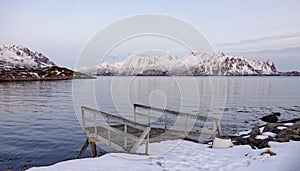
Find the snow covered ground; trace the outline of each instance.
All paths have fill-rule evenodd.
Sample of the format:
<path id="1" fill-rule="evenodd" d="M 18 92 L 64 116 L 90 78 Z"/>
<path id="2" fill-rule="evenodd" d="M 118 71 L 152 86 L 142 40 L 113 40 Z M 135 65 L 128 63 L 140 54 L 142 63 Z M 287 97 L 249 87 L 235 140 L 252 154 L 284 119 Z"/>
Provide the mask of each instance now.
<path id="1" fill-rule="evenodd" d="M 37 167 L 29 169 L 31 171 L 80 171 L 85 170 L 89 171 L 112 170 L 139 170 L 143 171 L 174 170 L 186 170 L 191 171 L 195 170 L 200 171 L 231 171 L 235 170 L 242 171 L 264 171 L 268 170 L 277 171 L 297 171 L 300 167 L 299 157 L 300 151 L 300 141 L 293 141 L 286 143 L 269 142 L 270 148 L 255 150 L 246 145 L 240 146 L 235 146 L 231 148 L 223 149 L 215 149 L 209 148 L 209 145 L 200 144 L 182 140 L 170 140 L 151 144 L 150 145 L 150 155 L 148 156 L 119 153 L 112 153 L 96 158 L 90 158 L 67 161 L 59 163 L 46 167 Z M 270 156 L 269 154 L 261 154 L 269 149 L 277 155 Z M 143 151 L 144 146 L 141 146 L 139 150 Z"/>

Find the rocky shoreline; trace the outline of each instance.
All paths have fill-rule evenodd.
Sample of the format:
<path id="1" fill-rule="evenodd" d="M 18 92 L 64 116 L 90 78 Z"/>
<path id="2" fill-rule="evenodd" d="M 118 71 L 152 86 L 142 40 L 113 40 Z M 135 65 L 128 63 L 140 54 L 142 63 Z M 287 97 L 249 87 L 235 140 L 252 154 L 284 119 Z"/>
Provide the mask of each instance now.
<path id="1" fill-rule="evenodd" d="M 56 66 L 50 66 L 52 67 L 47 67 L 39 69 L 18 68 L 8 69 L 4 69 L 0 70 L 0 82 L 19 81 L 46 81 L 61 80 L 82 79 L 92 79 L 96 78 L 88 75 L 78 72 L 74 72 L 74 71 L 67 68 L 64 68 Z"/>
<path id="2" fill-rule="evenodd" d="M 233 135 L 229 136 L 231 138 L 234 145 L 249 145 L 254 149 L 258 148 L 259 149 L 263 148 L 270 147 L 268 143 L 269 141 L 279 142 L 300 141 L 300 118 L 296 118 L 298 119 L 294 119 L 280 122 L 276 123 L 268 123 L 264 125 L 254 127 L 252 130 L 239 133 L 237 135 Z"/>

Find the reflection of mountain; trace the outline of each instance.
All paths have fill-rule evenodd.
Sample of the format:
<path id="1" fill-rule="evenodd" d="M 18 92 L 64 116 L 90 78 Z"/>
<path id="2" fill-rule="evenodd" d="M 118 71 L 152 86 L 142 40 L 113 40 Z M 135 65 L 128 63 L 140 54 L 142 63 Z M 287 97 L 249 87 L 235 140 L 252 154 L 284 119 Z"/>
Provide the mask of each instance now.
<path id="1" fill-rule="evenodd" d="M 79 68 L 78 71 L 95 75 L 226 75 L 230 76 L 239 75 L 277 75 L 284 74 L 277 71 L 275 66 L 273 62 L 269 61 L 259 61 L 251 60 L 240 57 L 226 55 L 222 53 L 208 53 L 194 52 L 181 59 L 178 58 L 171 53 L 166 53 L 162 55 L 143 56 L 133 55 L 128 56 L 126 59 L 120 62 L 110 63 L 101 63 L 96 66 L 91 68 L 83 67 Z"/>
<path id="2" fill-rule="evenodd" d="M 12 81 L 27 80 L 25 81 L 34 80 L 54 80 L 69 79 L 73 79 L 74 71 L 69 69 L 60 67 L 46 57 L 42 54 L 38 52 L 34 52 L 24 47 L 15 45 L 11 46 L 0 42 L 0 81 Z M 85 74 L 75 73 L 76 76 L 81 77 L 85 77 Z"/>

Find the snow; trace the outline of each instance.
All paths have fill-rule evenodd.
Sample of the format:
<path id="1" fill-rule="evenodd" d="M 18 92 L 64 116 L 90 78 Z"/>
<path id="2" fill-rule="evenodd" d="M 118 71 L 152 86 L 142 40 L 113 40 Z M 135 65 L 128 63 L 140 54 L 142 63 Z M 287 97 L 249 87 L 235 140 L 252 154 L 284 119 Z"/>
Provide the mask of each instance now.
<path id="1" fill-rule="evenodd" d="M 275 133 L 271 132 L 264 132 L 261 134 L 267 136 L 271 137 L 275 137 L 277 135 Z"/>
<path id="2" fill-rule="evenodd" d="M 278 126 L 277 129 L 282 130 L 288 128 L 283 126 Z"/>
<path id="3" fill-rule="evenodd" d="M 184 58 L 178 58 L 173 54 L 169 52 L 163 54 L 152 54 L 151 56 L 141 55 L 134 54 L 129 56 L 122 61 L 121 62 L 109 63 L 104 62 L 90 68 L 84 66 L 77 69 L 77 71 L 91 74 L 95 74 L 112 73 L 115 75 L 134 75 L 141 74 L 146 71 L 153 70 L 162 72 L 166 72 L 171 75 L 218 75 L 253 74 L 273 74 L 277 73 L 276 69 L 274 65 L 271 61 L 266 61 L 268 62 L 250 60 L 240 57 L 231 56 L 220 53 L 208 53 L 194 52 L 185 56 Z"/>
<path id="4" fill-rule="evenodd" d="M 291 126 L 295 123 L 284 123 L 285 126 Z"/>
<path id="5" fill-rule="evenodd" d="M 293 141 L 285 143 L 269 142 L 270 148 L 255 150 L 249 146 L 245 145 L 224 149 L 215 149 L 209 148 L 209 145 L 200 144 L 182 140 L 170 140 L 157 143 L 151 143 L 149 147 L 149 156 L 120 153 L 112 153 L 96 158 L 89 158 L 66 161 L 46 167 L 35 167 L 28 170 L 31 171 L 59 171 L 57 170 L 74 171 L 89 170 L 93 171 L 104 170 L 139 170 L 143 171 L 162 170 L 185 170 L 192 171 L 196 170 L 223 171 L 232 171 L 237 170 L 250 171 L 254 170 L 259 171 L 263 171 L 272 169 L 272 171 L 289 170 L 297 170 L 300 166 L 298 159 L 298 155 L 300 151 L 300 142 Z M 268 149 L 277 154 L 271 157 L 269 154 L 260 155 L 264 152 Z M 144 146 L 141 146 L 138 150 L 143 151 Z"/>
<path id="6" fill-rule="evenodd" d="M 267 135 L 258 135 L 254 138 L 262 140 L 269 138 Z"/>
<path id="7" fill-rule="evenodd" d="M 37 73 L 33 72 L 28 73 L 32 75 L 33 75 L 38 78 L 40 78 L 40 77 Z"/>
<path id="8" fill-rule="evenodd" d="M 260 127 L 259 129 L 261 133 L 262 133 L 265 127 Z"/>
<path id="9" fill-rule="evenodd" d="M 26 68 L 37 69 L 45 67 L 55 66 L 55 64 L 46 57 L 40 53 L 38 52 L 33 52 L 28 49 L 28 48 L 21 46 L 17 45 L 13 45 L 11 46 L 0 42 L 0 67 L 7 68 L 16 68 L 14 67 L 22 68 Z"/>
<path id="10" fill-rule="evenodd" d="M 243 135 L 247 135 L 252 131 L 250 130 L 246 131 L 241 131 L 236 134 L 238 136 Z"/>

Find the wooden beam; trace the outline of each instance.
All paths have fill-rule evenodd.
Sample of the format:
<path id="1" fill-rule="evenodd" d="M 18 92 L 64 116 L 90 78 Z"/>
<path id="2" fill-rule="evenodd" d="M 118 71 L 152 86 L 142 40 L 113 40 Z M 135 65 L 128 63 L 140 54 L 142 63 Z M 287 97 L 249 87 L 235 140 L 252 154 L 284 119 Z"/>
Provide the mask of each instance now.
<path id="1" fill-rule="evenodd" d="M 81 158 L 83 153 L 85 152 L 87 147 L 88 147 L 89 143 L 89 138 L 87 138 L 82 147 L 77 157 L 77 159 Z"/>
<path id="2" fill-rule="evenodd" d="M 151 129 L 151 127 L 147 127 L 144 131 L 140 136 L 139 138 L 134 145 L 130 151 L 130 153 L 136 153 L 137 148 L 139 147 L 149 133 Z"/>
<path id="3" fill-rule="evenodd" d="M 91 156 L 93 157 L 97 157 L 96 143 L 94 142 L 90 142 L 91 150 Z"/>

